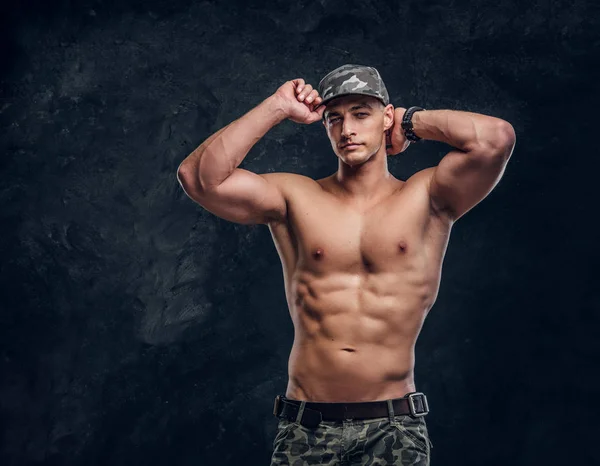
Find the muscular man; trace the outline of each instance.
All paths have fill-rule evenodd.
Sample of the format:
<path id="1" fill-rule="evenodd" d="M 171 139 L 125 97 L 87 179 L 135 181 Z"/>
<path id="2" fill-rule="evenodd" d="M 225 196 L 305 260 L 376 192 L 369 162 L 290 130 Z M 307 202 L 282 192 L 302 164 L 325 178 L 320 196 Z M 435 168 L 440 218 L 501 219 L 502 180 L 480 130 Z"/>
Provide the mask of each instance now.
<path id="1" fill-rule="evenodd" d="M 437 298 L 441 275 L 441 268 L 453 223 L 488 195 L 499 181 L 515 146 L 515 133 L 510 123 L 494 117 L 462 111 L 394 108 L 377 69 L 359 65 L 344 65 L 324 76 L 316 90 L 300 78 L 284 83 L 275 93 L 246 114 L 212 135 L 181 163 L 177 177 L 188 196 L 209 211 L 231 222 L 268 225 L 282 263 L 286 297 L 296 333 L 288 364 L 289 380 L 286 393 L 276 398 L 274 413 L 280 418 L 273 446 L 272 465 L 312 465 L 429 464 L 430 443 L 424 416 L 428 411 L 426 396 L 416 390 L 414 378 L 415 344 L 425 317 Z M 285 119 L 308 125 L 321 119 L 339 163 L 337 172 L 318 180 L 291 173 L 256 174 L 238 167 L 253 145 L 271 128 Z M 387 156 L 401 153 L 417 138 L 442 141 L 454 147 L 436 166 L 422 170 L 403 181 L 388 172 Z M 410 124 L 400 125 L 405 114 Z"/>

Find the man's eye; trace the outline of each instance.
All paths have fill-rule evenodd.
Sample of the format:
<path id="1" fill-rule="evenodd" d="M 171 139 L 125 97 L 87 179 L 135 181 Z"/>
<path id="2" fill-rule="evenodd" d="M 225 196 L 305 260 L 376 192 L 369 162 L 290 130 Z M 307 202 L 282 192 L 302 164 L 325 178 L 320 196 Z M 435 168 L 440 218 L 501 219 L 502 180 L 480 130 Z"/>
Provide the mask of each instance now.
<path id="1" fill-rule="evenodd" d="M 357 116 L 369 116 L 369 114 L 364 112 L 360 112 L 355 114 Z M 332 123 L 333 123 L 339 120 L 339 118 L 337 118 L 331 117 L 330 119 L 329 117 L 329 122 Z"/>
<path id="2" fill-rule="evenodd" d="M 356 116 L 361 116 L 361 115 L 365 116 L 369 116 L 369 114 L 368 113 L 360 112 L 359 113 L 355 113 Z M 330 123 L 334 123 L 340 119 L 338 118 L 330 118 L 329 121 Z"/>

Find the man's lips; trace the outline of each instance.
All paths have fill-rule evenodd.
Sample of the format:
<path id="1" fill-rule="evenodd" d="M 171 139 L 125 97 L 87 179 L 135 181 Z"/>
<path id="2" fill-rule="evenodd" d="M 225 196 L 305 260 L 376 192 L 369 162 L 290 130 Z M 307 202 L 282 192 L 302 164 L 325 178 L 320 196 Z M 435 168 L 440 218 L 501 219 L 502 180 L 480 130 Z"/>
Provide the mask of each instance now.
<path id="1" fill-rule="evenodd" d="M 353 148 L 357 147 L 362 144 L 356 143 L 351 143 L 349 144 L 343 145 L 342 148 Z"/>

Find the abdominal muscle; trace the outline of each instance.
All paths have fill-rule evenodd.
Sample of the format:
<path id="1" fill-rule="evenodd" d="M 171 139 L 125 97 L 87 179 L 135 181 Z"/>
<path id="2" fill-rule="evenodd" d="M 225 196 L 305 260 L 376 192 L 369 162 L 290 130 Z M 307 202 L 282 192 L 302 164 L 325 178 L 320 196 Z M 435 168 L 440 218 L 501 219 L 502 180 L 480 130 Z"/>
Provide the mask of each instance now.
<path id="1" fill-rule="evenodd" d="M 295 331 L 295 337 L 288 364 L 289 378 L 286 396 L 291 399 L 327 402 L 353 402 L 382 400 L 401 397 L 415 389 L 413 371 L 415 361 L 414 347 L 426 313 L 432 305 L 431 285 L 422 280 L 398 280 L 398 273 L 372 273 L 358 274 L 338 273 L 319 276 L 305 271 L 294 274 L 290 290 L 290 308 Z"/>

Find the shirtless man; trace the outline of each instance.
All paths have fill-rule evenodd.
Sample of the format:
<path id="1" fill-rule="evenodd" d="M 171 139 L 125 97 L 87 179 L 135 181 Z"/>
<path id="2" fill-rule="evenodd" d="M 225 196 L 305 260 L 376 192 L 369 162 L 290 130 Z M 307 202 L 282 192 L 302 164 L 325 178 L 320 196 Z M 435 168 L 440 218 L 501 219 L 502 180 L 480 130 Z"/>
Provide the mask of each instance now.
<path id="1" fill-rule="evenodd" d="M 300 78 L 284 83 L 275 93 L 246 114 L 212 135 L 182 162 L 177 177 L 188 196 L 213 214 L 235 223 L 268 225 L 282 263 L 286 297 L 296 333 L 288 364 L 289 380 L 286 393 L 277 397 L 274 412 L 280 419 L 273 446 L 272 465 L 403 464 L 428 465 L 431 447 L 424 416 L 429 411 L 424 393 L 416 392 L 414 378 L 415 344 L 425 317 L 437 298 L 442 264 L 453 223 L 487 196 L 500 180 L 515 145 L 515 133 L 510 123 L 494 117 L 461 111 L 394 108 L 377 69 L 359 65 L 344 65 L 324 76 L 316 90 Z M 321 119 L 338 160 L 338 172 L 318 180 L 291 173 L 256 174 L 238 167 L 258 139 L 284 119 L 308 125 Z M 419 171 L 403 182 L 388 172 L 387 157 L 402 152 L 417 138 L 442 141 L 454 147 L 436 166 Z M 413 125 L 401 126 L 405 114 Z"/>

